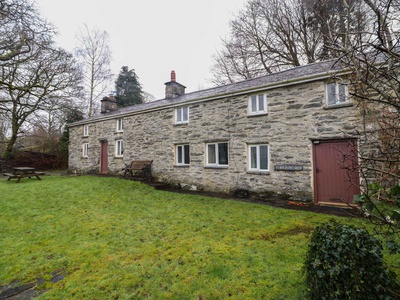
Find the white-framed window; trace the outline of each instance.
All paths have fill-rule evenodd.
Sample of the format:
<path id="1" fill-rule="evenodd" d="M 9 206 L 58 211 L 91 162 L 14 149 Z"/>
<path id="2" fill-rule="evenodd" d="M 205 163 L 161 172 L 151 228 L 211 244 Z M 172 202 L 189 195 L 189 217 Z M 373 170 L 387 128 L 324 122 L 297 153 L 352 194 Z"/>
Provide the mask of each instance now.
<path id="1" fill-rule="evenodd" d="M 176 165 L 189 165 L 190 163 L 190 146 L 187 144 L 183 144 L 185 145 L 176 145 Z"/>
<path id="2" fill-rule="evenodd" d="M 116 140 L 115 143 L 115 156 L 117 157 L 121 157 L 123 156 L 124 148 L 123 141 L 121 138 L 120 140 Z"/>
<path id="3" fill-rule="evenodd" d="M 206 144 L 206 166 L 228 166 L 228 143 L 226 142 L 220 142 L 218 143 L 210 143 Z"/>
<path id="4" fill-rule="evenodd" d="M 338 81 L 334 82 L 327 83 L 326 88 L 327 95 L 326 96 L 327 106 L 329 106 L 336 105 L 348 102 L 348 93 L 347 86 L 345 83 Z"/>
<path id="5" fill-rule="evenodd" d="M 266 114 L 267 112 L 267 95 L 263 93 L 264 94 L 255 94 L 250 96 L 248 100 L 248 113 L 249 115 Z"/>
<path id="6" fill-rule="evenodd" d="M 82 146 L 82 157 L 88 157 L 88 143 L 83 143 Z"/>
<path id="7" fill-rule="evenodd" d="M 89 136 L 89 125 L 84 125 L 83 130 L 83 135 L 85 136 Z"/>
<path id="8" fill-rule="evenodd" d="M 119 132 L 123 132 L 123 119 L 121 118 L 122 119 L 117 119 L 116 127 L 116 131 Z"/>
<path id="9" fill-rule="evenodd" d="M 189 121 L 189 107 L 181 107 L 175 109 L 175 124 L 187 124 Z"/>
<path id="10" fill-rule="evenodd" d="M 248 170 L 251 171 L 269 171 L 269 145 L 265 144 L 258 144 L 256 145 L 248 145 Z"/>

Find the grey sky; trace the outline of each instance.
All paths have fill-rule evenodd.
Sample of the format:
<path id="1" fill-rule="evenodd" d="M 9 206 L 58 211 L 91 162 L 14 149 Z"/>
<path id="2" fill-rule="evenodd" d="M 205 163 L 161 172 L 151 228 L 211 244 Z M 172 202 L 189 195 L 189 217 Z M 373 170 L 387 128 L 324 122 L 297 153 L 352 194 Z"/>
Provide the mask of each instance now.
<path id="1" fill-rule="evenodd" d="M 158 99 L 164 98 L 164 83 L 170 80 L 170 71 L 175 69 L 177 76 L 177 81 L 186 86 L 188 92 L 210 87 L 212 56 L 221 46 L 220 37 L 227 37 L 229 30 L 228 22 L 243 7 L 246 0 L 203 0 L 199 1 L 183 0 L 166 0 L 140 1 L 116 0 L 112 1 L 98 0 L 72 0 L 66 1 L 44 0 L 35 0 L 44 16 L 58 28 L 59 34 L 57 40 L 58 44 L 67 50 L 71 51 L 77 46 L 75 36 L 85 22 L 90 27 L 95 26 L 110 33 L 111 49 L 113 54 L 112 69 L 113 73 L 117 75 L 123 65 L 127 65 L 130 69 L 135 69 L 144 90 L 152 94 Z M 110 85 L 110 91 L 115 88 Z"/>

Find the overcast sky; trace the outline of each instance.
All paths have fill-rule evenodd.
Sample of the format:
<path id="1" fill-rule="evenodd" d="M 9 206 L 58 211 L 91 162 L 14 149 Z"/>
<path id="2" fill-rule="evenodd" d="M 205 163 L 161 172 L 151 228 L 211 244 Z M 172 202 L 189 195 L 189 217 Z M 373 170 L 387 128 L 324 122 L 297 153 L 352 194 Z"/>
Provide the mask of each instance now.
<path id="1" fill-rule="evenodd" d="M 85 22 L 90 27 L 96 26 L 100 29 L 107 31 L 110 36 L 110 46 L 112 53 L 112 72 L 117 76 L 122 66 L 127 66 L 131 69 L 135 69 L 144 90 L 159 99 L 164 98 L 164 83 L 170 80 L 170 70 L 176 70 L 176 80 L 187 87 L 185 92 L 190 92 L 210 87 L 212 56 L 221 46 L 220 37 L 228 37 L 229 29 L 228 23 L 244 5 L 246 0 L 144 0 L 139 1 L 133 0 L 70 0 L 66 1 L 48 0 L 36 0 L 40 10 L 45 18 L 54 24 L 60 32 L 56 42 L 65 49 L 71 51 L 77 46 L 75 36 Z M 111 86 L 110 91 L 115 88 Z"/>

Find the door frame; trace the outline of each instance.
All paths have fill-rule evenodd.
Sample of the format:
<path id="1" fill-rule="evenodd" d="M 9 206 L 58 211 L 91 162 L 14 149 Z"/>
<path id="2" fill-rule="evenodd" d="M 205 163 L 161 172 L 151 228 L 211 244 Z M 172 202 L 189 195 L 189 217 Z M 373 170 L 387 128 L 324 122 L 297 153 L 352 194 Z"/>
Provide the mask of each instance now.
<path id="1" fill-rule="evenodd" d="M 104 139 L 105 140 L 100 140 L 100 159 L 99 174 L 101 174 L 106 175 L 108 172 L 108 140 Z"/>
<path id="2" fill-rule="evenodd" d="M 324 143 L 346 142 L 350 142 L 354 143 L 354 146 L 358 152 L 358 139 L 356 138 L 345 138 L 341 139 L 335 138 L 337 139 L 313 139 L 311 140 L 312 144 L 312 161 L 313 165 L 312 167 L 313 177 L 312 175 L 313 181 L 313 182 L 314 204 L 323 203 L 331 203 L 329 202 L 320 201 L 318 198 L 319 193 L 318 192 L 317 166 L 316 161 L 316 148 L 319 144 Z M 356 189 L 360 190 L 360 176 L 359 171 L 354 175 L 356 175 L 356 179 L 358 184 Z M 357 165 L 357 170 L 359 167 L 359 162 L 357 157 L 356 163 Z M 352 204 L 351 200 L 348 204 Z M 336 203 L 332 202 L 331 204 L 333 205 Z"/>

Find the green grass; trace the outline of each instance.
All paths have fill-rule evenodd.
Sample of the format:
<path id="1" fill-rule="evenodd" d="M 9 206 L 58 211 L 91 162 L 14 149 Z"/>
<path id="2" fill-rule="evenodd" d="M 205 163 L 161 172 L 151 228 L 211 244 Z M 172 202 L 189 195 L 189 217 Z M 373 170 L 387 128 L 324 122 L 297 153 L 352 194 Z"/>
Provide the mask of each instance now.
<path id="1" fill-rule="evenodd" d="M 301 270 L 310 233 L 317 225 L 330 219 L 328 215 L 280 209 L 258 204 L 193 195 L 189 195 L 158 191 L 143 184 L 115 178 L 50 176 L 44 176 L 42 181 L 25 179 L 20 182 L 0 180 L 0 286 L 16 281 L 30 282 L 42 277 L 47 281 L 38 288 L 47 290 L 39 299 L 303 299 L 305 291 Z M 66 277 L 57 283 L 50 283 L 51 274 L 58 271 Z"/>

